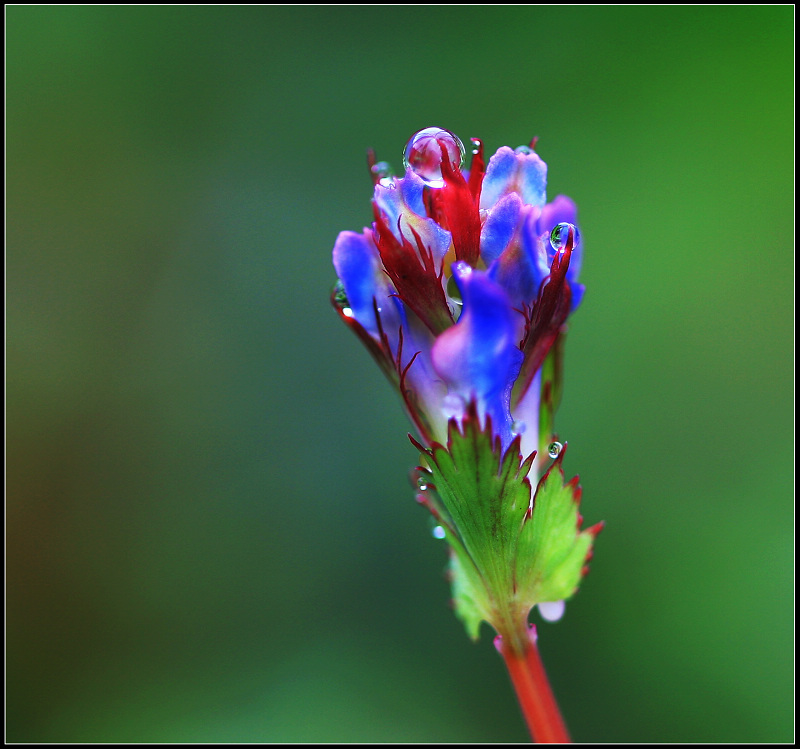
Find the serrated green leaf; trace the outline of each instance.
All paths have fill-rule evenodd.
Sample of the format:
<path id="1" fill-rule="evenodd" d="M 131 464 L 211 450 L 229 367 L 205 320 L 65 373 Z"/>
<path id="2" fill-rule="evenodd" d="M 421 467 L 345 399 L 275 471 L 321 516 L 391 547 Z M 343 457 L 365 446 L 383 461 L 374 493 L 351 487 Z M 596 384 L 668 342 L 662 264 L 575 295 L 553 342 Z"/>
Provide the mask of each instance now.
<path id="1" fill-rule="evenodd" d="M 430 467 L 432 496 L 429 508 L 442 523 L 451 551 L 450 571 L 456 613 L 463 622 L 470 637 L 477 639 L 481 620 L 486 620 L 500 632 L 524 631 L 529 611 L 536 604 L 569 598 L 577 588 L 599 526 L 581 532 L 578 508 L 581 491 L 576 479 L 566 484 L 561 466 L 564 450 L 556 459 L 538 485 L 531 514 L 531 486 L 528 477 L 534 456 L 523 461 L 519 451 L 519 439 L 515 439 L 504 453 L 488 419 L 483 427 L 473 407 L 464 418 L 461 431 L 454 420 L 449 425 L 447 447 L 436 443 L 429 450 L 420 446 Z"/>
<path id="2" fill-rule="evenodd" d="M 541 390 L 539 412 L 539 433 L 538 448 L 541 455 L 545 455 L 554 433 L 554 416 L 561 399 L 563 375 L 563 355 L 565 332 L 560 332 L 542 364 L 540 386 Z"/>
<path id="3" fill-rule="evenodd" d="M 477 570 L 461 545 L 457 543 L 451 546 L 450 564 L 449 568 L 455 612 L 464 625 L 469 637 L 474 640 L 478 640 L 481 621 L 489 620 L 492 608 L 487 598 L 486 590 Z"/>
<path id="4" fill-rule="evenodd" d="M 578 510 L 581 490 L 575 479 L 565 484 L 560 455 L 540 482 L 535 495 L 532 517 L 525 525 L 520 536 L 517 549 L 517 579 L 520 595 L 532 604 L 562 600 L 572 596 L 577 588 L 598 527 L 580 531 L 580 518 Z"/>
<path id="5" fill-rule="evenodd" d="M 527 478 L 530 462 L 521 465 L 518 439 L 502 456 L 499 440 L 493 437 L 490 426 L 482 429 L 476 415 L 463 421 L 463 433 L 451 422 L 447 447 L 435 444 L 429 454 L 434 484 L 466 551 L 490 592 L 506 596 L 512 592 L 516 543 L 530 504 L 531 485 Z"/>

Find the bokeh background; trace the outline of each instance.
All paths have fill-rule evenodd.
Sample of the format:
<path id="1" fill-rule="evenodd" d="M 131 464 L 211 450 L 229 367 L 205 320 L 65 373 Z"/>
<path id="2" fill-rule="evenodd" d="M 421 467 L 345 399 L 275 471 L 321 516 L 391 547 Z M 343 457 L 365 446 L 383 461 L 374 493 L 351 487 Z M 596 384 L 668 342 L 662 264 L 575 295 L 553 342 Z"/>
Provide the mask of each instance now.
<path id="1" fill-rule="evenodd" d="M 16 742 L 501 742 L 525 741 L 526 731 L 487 627 L 479 644 L 470 643 L 448 606 L 444 548 L 413 499 L 406 472 L 417 460 L 398 401 L 370 359 L 329 308 L 334 237 L 371 221 L 367 146 L 399 168 L 403 146 L 414 130 L 434 124 L 484 139 L 489 151 L 539 138 L 538 150 L 549 165 L 549 195 L 568 193 L 580 206 L 587 292 L 568 337 L 565 396 L 556 426 L 571 446 L 564 467 L 582 478 L 586 522 L 606 520 L 589 577 L 558 625 L 539 624 L 541 650 L 573 736 L 578 741 L 790 742 L 793 738 L 793 569 L 794 7 L 768 7 L 210 7 L 14 7 L 7 7 L 7 739 Z"/>

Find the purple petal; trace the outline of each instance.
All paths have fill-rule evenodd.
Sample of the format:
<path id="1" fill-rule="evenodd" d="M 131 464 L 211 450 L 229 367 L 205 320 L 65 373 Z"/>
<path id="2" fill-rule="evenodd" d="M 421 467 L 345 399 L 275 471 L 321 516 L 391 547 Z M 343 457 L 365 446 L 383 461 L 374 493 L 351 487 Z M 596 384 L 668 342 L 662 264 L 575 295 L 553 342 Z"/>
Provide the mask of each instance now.
<path id="1" fill-rule="evenodd" d="M 577 224 L 577 208 L 574 202 L 569 198 L 562 195 L 558 195 L 549 203 L 543 206 L 539 220 L 542 231 L 550 232 L 557 223 L 566 222 L 573 224 Z"/>
<path id="2" fill-rule="evenodd" d="M 510 393 L 522 363 L 522 352 L 516 347 L 517 316 L 506 293 L 483 272 L 471 269 L 465 262 L 454 263 L 453 270 L 463 299 L 463 311 L 457 323 L 438 337 L 432 351 L 433 366 L 452 392 L 467 400 L 476 399 L 480 415 L 489 415 L 505 448 L 511 440 Z"/>
<path id="3" fill-rule="evenodd" d="M 387 277 L 382 270 L 379 254 L 372 239 L 371 232 L 366 231 L 361 234 L 350 231 L 343 231 L 338 235 L 333 251 L 333 264 L 345 290 L 353 317 L 371 334 L 376 335 L 378 330 L 374 309 L 375 299 L 380 307 L 388 303 L 390 291 Z"/>
<path id="4" fill-rule="evenodd" d="M 424 244 L 432 253 L 440 268 L 441 260 L 450 248 L 451 234 L 432 219 L 426 217 L 423 196 L 424 182 L 409 169 L 404 178 L 395 180 L 389 185 L 375 184 L 374 200 L 385 217 L 386 225 L 401 244 L 404 239 L 415 245 L 414 231 L 418 234 Z"/>
<path id="5" fill-rule="evenodd" d="M 523 202 L 530 205 L 543 206 L 546 200 L 547 167 L 545 163 L 536 152 L 525 154 L 518 154 L 520 179 L 520 192 Z"/>
<path id="6" fill-rule="evenodd" d="M 489 213 L 482 228 L 480 238 L 481 257 L 487 267 L 501 255 L 515 234 L 519 220 L 522 203 L 517 193 L 510 193 L 499 200 Z"/>
<path id="7" fill-rule="evenodd" d="M 532 275 L 530 287 L 532 294 L 527 301 L 535 300 L 542 282 L 550 273 L 550 263 L 545 242 L 549 245 L 549 240 L 545 240 L 541 233 L 540 224 L 540 209 L 530 209 L 526 217 L 519 235 L 520 244 L 532 268 Z"/>
<path id="8" fill-rule="evenodd" d="M 501 147 L 492 157 L 488 163 L 481 192 L 480 209 L 490 209 L 505 195 L 511 192 L 518 193 L 523 203 L 542 207 L 546 199 L 546 184 L 547 166 L 535 152 L 519 153 L 508 147 Z"/>
<path id="9" fill-rule="evenodd" d="M 493 207 L 503 195 L 509 192 L 509 186 L 513 181 L 516 170 L 516 154 L 513 149 L 503 146 L 489 160 L 481 189 L 480 204 L 480 209 L 488 209 Z"/>

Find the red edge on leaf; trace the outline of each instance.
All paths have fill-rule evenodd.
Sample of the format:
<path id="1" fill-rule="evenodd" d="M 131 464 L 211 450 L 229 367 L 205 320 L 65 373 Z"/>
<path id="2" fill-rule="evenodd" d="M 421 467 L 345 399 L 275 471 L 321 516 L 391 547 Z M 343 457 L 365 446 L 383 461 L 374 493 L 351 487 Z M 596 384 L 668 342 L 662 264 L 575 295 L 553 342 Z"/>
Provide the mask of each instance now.
<path id="1" fill-rule="evenodd" d="M 422 453 L 438 464 L 437 454 L 441 451 L 452 453 L 453 443 L 456 438 L 467 438 L 474 439 L 480 435 L 487 437 L 497 464 L 498 476 L 502 474 L 503 468 L 509 460 L 515 467 L 515 477 L 530 487 L 529 473 L 538 452 L 534 451 L 524 459 L 521 452 L 521 435 L 516 435 L 504 452 L 500 436 L 493 433 L 491 416 L 486 414 L 485 423 L 481 424 L 476 402 L 473 398 L 469 404 L 462 419 L 452 417 L 448 422 L 448 437 L 446 446 L 433 440 L 429 448 L 425 447 L 410 434 L 408 436 L 413 445 Z"/>
<path id="2" fill-rule="evenodd" d="M 432 451 L 425 447 L 418 441 L 409 433 L 407 436 L 411 442 L 420 452 L 429 455 L 431 458 L 433 455 Z M 442 447 L 437 442 L 433 444 Z"/>
<path id="3" fill-rule="evenodd" d="M 530 519 L 535 508 L 536 497 L 540 489 L 548 479 L 552 470 L 556 467 L 560 475 L 561 483 L 571 489 L 574 503 L 579 506 L 582 490 L 578 482 L 580 477 L 576 476 L 566 483 L 564 482 L 565 476 L 562 464 L 568 445 L 565 441 L 558 455 L 540 478 L 535 491 L 532 496 L 529 510 L 526 516 L 526 520 Z M 581 527 L 579 521 L 578 527 Z"/>

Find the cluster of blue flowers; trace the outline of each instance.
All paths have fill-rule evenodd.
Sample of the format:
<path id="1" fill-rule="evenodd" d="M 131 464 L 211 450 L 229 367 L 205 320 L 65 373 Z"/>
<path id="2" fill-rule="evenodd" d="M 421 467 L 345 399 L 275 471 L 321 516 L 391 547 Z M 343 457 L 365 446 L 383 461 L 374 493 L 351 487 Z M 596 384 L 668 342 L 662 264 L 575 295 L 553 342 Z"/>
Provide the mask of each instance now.
<path id="1" fill-rule="evenodd" d="M 535 143 L 515 149 L 503 146 L 485 163 L 481 141 L 472 139 L 470 168 L 461 170 L 465 148 L 454 134 L 441 128 L 427 128 L 416 133 L 405 148 L 405 176 L 394 179 L 385 164 L 372 162 L 374 224 L 360 232 L 340 232 L 332 256 L 339 280 L 332 297 L 342 319 L 357 333 L 400 393 L 408 413 L 426 445 L 445 442 L 448 422 L 476 412 L 483 422 L 489 421 L 504 450 L 518 434 L 523 456 L 542 449 L 551 439 L 539 417 L 542 398 L 547 396 L 541 374 L 542 366 L 563 332 L 567 317 L 580 303 L 584 288 L 577 282 L 581 261 L 576 205 L 564 195 L 546 202 L 546 165 L 534 149 Z"/>

